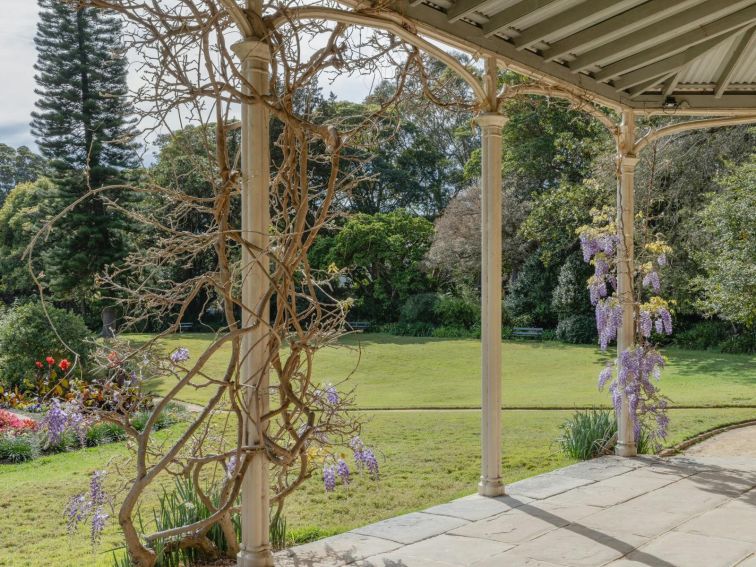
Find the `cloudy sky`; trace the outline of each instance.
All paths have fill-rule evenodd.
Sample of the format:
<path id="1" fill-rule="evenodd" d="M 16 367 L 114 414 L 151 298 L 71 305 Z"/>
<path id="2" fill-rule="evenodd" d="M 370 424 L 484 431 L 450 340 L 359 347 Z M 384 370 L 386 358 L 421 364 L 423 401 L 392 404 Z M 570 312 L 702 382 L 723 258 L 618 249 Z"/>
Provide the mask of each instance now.
<path id="1" fill-rule="evenodd" d="M 22 145 L 35 147 L 29 124 L 36 97 L 33 66 L 36 60 L 36 53 L 33 39 L 35 35 L 38 9 L 36 0 L 0 0 L 0 75 L 2 79 L 0 85 L 0 142 L 15 147 Z M 323 84 L 325 92 L 332 90 L 342 99 L 353 100 L 363 100 L 373 86 L 372 77 L 356 76 L 340 78 L 335 84 Z M 135 83 L 137 78 L 132 76 L 130 82 Z"/>

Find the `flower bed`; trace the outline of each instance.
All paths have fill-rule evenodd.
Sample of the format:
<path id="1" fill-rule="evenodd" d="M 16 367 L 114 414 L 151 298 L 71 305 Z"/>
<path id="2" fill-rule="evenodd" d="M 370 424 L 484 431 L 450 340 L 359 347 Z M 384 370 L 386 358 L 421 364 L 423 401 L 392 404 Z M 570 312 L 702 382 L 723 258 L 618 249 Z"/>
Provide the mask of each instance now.
<path id="1" fill-rule="evenodd" d="M 0 409 L 0 434 L 5 435 L 19 435 L 31 432 L 36 430 L 38 425 L 36 421 L 30 418 L 18 415 L 7 410 Z"/>

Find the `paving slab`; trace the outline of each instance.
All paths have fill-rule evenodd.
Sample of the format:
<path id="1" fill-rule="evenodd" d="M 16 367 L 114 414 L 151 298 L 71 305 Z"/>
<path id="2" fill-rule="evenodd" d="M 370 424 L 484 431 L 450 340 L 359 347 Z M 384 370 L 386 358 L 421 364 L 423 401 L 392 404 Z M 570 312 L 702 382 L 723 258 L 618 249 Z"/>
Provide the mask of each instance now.
<path id="1" fill-rule="evenodd" d="M 714 510 L 705 513 L 676 527 L 676 531 L 692 534 L 728 538 L 756 544 L 756 507 L 741 501 L 733 500 Z"/>
<path id="2" fill-rule="evenodd" d="M 376 537 L 404 544 L 411 544 L 449 531 L 469 523 L 467 520 L 445 516 L 416 512 L 381 521 L 367 526 L 352 530 L 352 533 Z"/>
<path id="3" fill-rule="evenodd" d="M 631 501 L 608 508 L 585 518 L 580 522 L 585 526 L 597 530 L 606 530 L 610 532 L 626 532 L 648 538 L 656 537 L 682 524 L 690 518 L 689 514 L 669 510 L 653 509 L 639 505 L 632 499 Z"/>
<path id="4" fill-rule="evenodd" d="M 610 567 L 629 567 L 642 566 L 665 567 L 730 567 L 737 564 L 749 556 L 756 548 L 753 544 L 746 543 L 733 540 L 678 532 L 669 532 L 637 550 L 630 553 L 624 559 L 610 563 Z"/>
<path id="5" fill-rule="evenodd" d="M 469 567 L 475 563 L 486 560 L 511 549 L 512 545 L 484 539 L 447 535 L 441 535 L 410 545 L 406 546 L 395 552 L 383 554 L 370 558 L 363 563 L 364 567 L 372 564 L 382 567 L 386 565 L 424 565 L 426 560 L 445 567 Z"/>
<path id="6" fill-rule="evenodd" d="M 627 462 L 630 460 L 617 457 L 608 456 L 602 458 L 583 461 L 567 467 L 554 471 L 555 473 L 577 478 L 595 481 L 603 480 L 632 471 L 644 465 L 641 463 L 635 463 Z"/>
<path id="7" fill-rule="evenodd" d="M 517 497 L 506 496 L 496 497 L 484 497 L 476 494 L 459 499 L 423 510 L 426 513 L 459 518 L 470 521 L 475 521 L 500 514 L 532 501 L 532 499 L 523 496 Z"/>
<path id="8" fill-rule="evenodd" d="M 348 564 L 374 555 L 390 551 L 401 547 L 400 543 L 374 537 L 349 532 L 291 548 L 276 554 L 276 565 L 280 567 L 331 567 Z"/>
<path id="9" fill-rule="evenodd" d="M 517 547 L 516 553 L 512 554 L 511 558 L 512 562 L 506 564 L 514 566 L 518 564 L 516 557 L 524 557 L 572 567 L 599 567 L 613 560 L 621 558 L 649 540 L 638 535 L 627 533 L 620 534 L 594 529 L 578 524 L 574 524 L 561 529 L 553 531 Z"/>
<path id="10" fill-rule="evenodd" d="M 736 567 L 756 567 L 756 553 L 755 553 L 750 556 L 742 561 L 743 562 L 738 563 Z"/>
<path id="11" fill-rule="evenodd" d="M 544 499 L 584 485 L 593 484 L 594 481 L 587 479 L 574 477 L 552 472 L 525 479 L 509 485 L 507 487 L 508 494 L 515 497 L 520 495 L 535 499 Z"/>

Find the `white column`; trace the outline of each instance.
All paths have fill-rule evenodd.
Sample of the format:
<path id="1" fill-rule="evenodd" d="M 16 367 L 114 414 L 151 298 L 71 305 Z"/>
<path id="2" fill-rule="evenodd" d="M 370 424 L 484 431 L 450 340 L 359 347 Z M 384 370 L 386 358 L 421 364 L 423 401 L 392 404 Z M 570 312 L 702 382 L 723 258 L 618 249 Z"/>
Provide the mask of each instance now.
<path id="1" fill-rule="evenodd" d="M 497 113 L 486 113 L 478 116 L 476 121 L 481 130 L 482 167 L 481 176 L 481 261 L 482 265 L 481 284 L 481 318 L 482 376 L 482 427 L 481 434 L 482 452 L 481 475 L 478 491 L 482 496 L 501 496 L 505 491 L 501 476 L 501 326 L 502 275 L 501 160 L 502 143 L 501 131 L 507 120 L 505 116 Z"/>
<path id="2" fill-rule="evenodd" d="M 244 306 L 241 323 L 246 327 L 253 326 L 253 330 L 243 335 L 241 349 L 241 382 L 246 385 L 244 397 L 248 414 L 244 434 L 245 443 L 251 446 L 259 446 L 261 441 L 259 432 L 267 425 L 261 422 L 261 416 L 268 411 L 267 323 L 269 316 L 268 302 L 263 300 L 269 289 L 267 248 L 270 223 L 269 200 L 270 168 L 269 145 L 269 112 L 262 103 L 242 104 L 242 147 L 241 151 L 242 181 L 242 236 L 253 248 L 242 247 L 242 302 Z M 255 453 L 242 481 L 241 504 L 241 539 L 237 567 L 270 567 L 274 565 L 269 540 L 269 467 L 265 453 Z M 252 89 L 261 94 L 268 93 L 270 52 L 267 43 L 253 39 L 246 39 L 234 45 L 233 49 L 241 62 L 242 73 L 249 84 L 243 87 L 244 94 L 250 94 Z"/>
<path id="3" fill-rule="evenodd" d="M 638 160 L 634 155 L 635 129 L 635 120 L 632 112 L 624 111 L 622 117 L 618 147 L 617 228 L 619 241 L 617 249 L 617 272 L 618 296 L 622 306 L 622 323 L 618 331 L 617 345 L 618 355 L 635 344 L 634 307 L 635 301 L 633 284 L 634 264 L 634 180 L 635 168 Z M 638 455 L 634 436 L 633 423 L 629 410 L 627 398 L 623 395 L 620 413 L 617 417 L 618 421 L 618 437 L 615 453 L 620 456 L 630 457 Z"/>

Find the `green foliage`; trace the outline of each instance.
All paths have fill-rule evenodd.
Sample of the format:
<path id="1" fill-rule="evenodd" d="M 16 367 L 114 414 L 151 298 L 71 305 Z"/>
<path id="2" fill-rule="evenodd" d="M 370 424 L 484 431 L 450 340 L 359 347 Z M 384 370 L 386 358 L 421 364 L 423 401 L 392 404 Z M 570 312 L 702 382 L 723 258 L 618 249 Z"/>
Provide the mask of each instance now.
<path id="1" fill-rule="evenodd" d="M 726 320 L 752 328 L 756 325 L 756 249 L 756 228 L 756 153 L 749 161 L 736 168 L 727 176 L 719 180 L 722 189 L 698 215 L 699 227 L 701 231 L 701 245 L 695 255 L 706 274 L 696 280 L 702 291 L 701 306 L 707 313 L 715 313 Z"/>
<path id="2" fill-rule="evenodd" d="M 732 326 L 720 320 L 712 320 L 696 323 L 684 330 L 676 332 L 674 338 L 674 343 L 682 348 L 694 350 L 705 350 L 717 347 L 732 334 Z"/>
<path id="3" fill-rule="evenodd" d="M 581 460 L 588 460 L 608 453 L 613 439 L 617 433 L 617 422 L 613 411 L 592 409 L 585 411 L 577 411 L 565 422 L 560 427 L 561 434 L 559 438 L 559 444 L 563 453 L 573 458 Z"/>
<path id="4" fill-rule="evenodd" d="M 593 316 L 580 314 L 578 315 L 569 315 L 559 320 L 555 334 L 556 338 L 561 341 L 574 344 L 592 344 L 596 342 L 597 336 L 595 320 Z"/>
<path id="5" fill-rule="evenodd" d="M 397 336 L 424 337 L 432 337 L 434 332 L 434 327 L 432 324 L 419 322 L 413 323 L 407 323 L 399 322 L 385 324 L 380 327 L 380 332 Z"/>
<path id="6" fill-rule="evenodd" d="M 469 295 L 461 296 L 442 295 L 435 307 L 435 312 L 442 325 L 449 327 L 457 327 L 465 329 L 470 329 L 480 322 L 480 303 L 478 299 Z"/>
<path id="7" fill-rule="evenodd" d="M 756 353 L 756 332 L 752 331 L 745 331 L 742 334 L 730 337 L 721 343 L 720 348 L 721 352 L 731 354 L 751 354 Z"/>
<path id="8" fill-rule="evenodd" d="M 401 307 L 399 321 L 403 323 L 411 323 L 415 322 L 436 324 L 438 320 L 436 309 L 441 298 L 437 293 L 422 293 L 409 296 Z"/>
<path id="9" fill-rule="evenodd" d="M 480 329 L 475 330 L 457 326 L 443 326 L 434 328 L 432 336 L 436 338 L 474 338 L 480 336 Z"/>
<path id="10" fill-rule="evenodd" d="M 556 315 L 552 307 L 552 295 L 556 278 L 555 270 L 544 266 L 537 254 L 532 254 L 526 261 L 517 277 L 505 295 L 505 306 L 515 326 L 537 326 L 547 328 L 554 327 L 556 323 Z"/>
<path id="11" fill-rule="evenodd" d="M 82 368 L 86 368 L 93 345 L 90 341 L 91 335 L 80 316 L 70 311 L 49 305 L 44 306 L 38 300 L 27 303 L 15 305 L 0 318 L 0 384 L 16 386 L 34 374 L 36 361 L 44 361 L 47 356 L 52 356 L 56 361 L 65 358 L 73 360 L 72 349 L 79 357 L 78 373 L 82 374 Z"/>
<path id="12" fill-rule="evenodd" d="M 29 183 L 46 174 L 47 168 L 46 160 L 33 152 L 27 146 L 21 146 L 15 149 L 5 144 L 0 143 L 0 206 L 8 193 L 15 187 L 23 183 Z"/>
<path id="13" fill-rule="evenodd" d="M 19 435 L 17 436 L 0 434 L 0 463 L 19 463 L 32 460 L 39 455 L 39 446 L 37 438 L 34 434 Z"/>
<path id="14" fill-rule="evenodd" d="M 353 317 L 377 321 L 390 321 L 398 318 L 400 308 L 409 296 L 428 289 L 430 282 L 420 266 L 429 248 L 433 233 L 433 225 L 426 219 L 412 215 L 403 209 L 389 213 L 379 213 L 374 215 L 360 214 L 352 216 L 334 239 L 329 259 L 339 267 L 349 267 L 351 271 L 351 290 L 356 298 Z"/>
<path id="15" fill-rule="evenodd" d="M 127 437 L 125 431 L 119 425 L 107 422 L 101 422 L 93 425 L 87 429 L 85 437 L 87 446 L 92 447 L 124 440 Z"/>
<path id="16" fill-rule="evenodd" d="M 54 189 L 52 182 L 45 177 L 33 182 L 20 184 L 11 191 L 0 208 L 0 294 L 9 297 L 29 296 L 35 293 L 36 289 L 30 273 L 28 263 L 23 257 L 27 247 L 37 232 L 42 228 L 45 216 L 42 206 Z M 39 265 L 39 256 L 35 255 L 34 272 L 41 271 L 45 268 Z"/>

